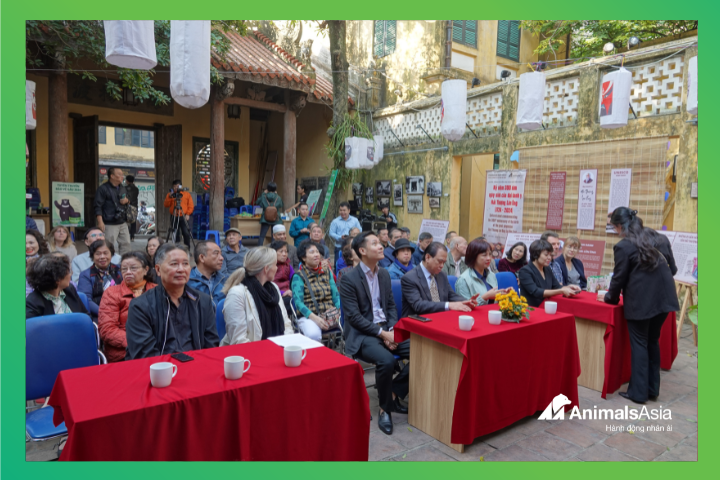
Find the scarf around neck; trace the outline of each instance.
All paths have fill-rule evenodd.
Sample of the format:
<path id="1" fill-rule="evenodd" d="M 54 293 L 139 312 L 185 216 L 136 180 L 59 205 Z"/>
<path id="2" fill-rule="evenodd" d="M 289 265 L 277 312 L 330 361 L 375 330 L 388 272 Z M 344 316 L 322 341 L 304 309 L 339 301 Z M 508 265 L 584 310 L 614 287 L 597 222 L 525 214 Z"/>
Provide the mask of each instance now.
<path id="1" fill-rule="evenodd" d="M 283 335 L 284 331 L 284 321 L 281 310 L 279 305 L 280 297 L 277 290 L 271 281 L 267 282 L 262 286 L 255 276 L 247 276 L 242 281 L 243 285 L 247 288 L 254 301 L 259 317 L 262 333 L 261 339 L 264 340 L 271 337 Z"/>
<path id="2" fill-rule="evenodd" d="M 395 258 L 394 261 L 395 264 L 405 273 L 407 273 L 413 269 L 415 267 L 411 264 L 413 263 L 409 263 L 407 267 L 405 266 Z"/>

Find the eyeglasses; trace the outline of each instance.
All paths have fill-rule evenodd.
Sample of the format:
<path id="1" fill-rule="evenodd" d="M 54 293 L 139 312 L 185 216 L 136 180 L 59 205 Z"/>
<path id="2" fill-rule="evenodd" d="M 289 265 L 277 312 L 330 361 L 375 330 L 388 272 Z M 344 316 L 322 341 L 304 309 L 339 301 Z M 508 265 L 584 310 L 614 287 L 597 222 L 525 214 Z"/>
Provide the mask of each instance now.
<path id="1" fill-rule="evenodd" d="M 89 238 L 104 238 L 104 234 L 100 233 L 98 234 L 92 234 L 87 237 Z"/>
<path id="2" fill-rule="evenodd" d="M 134 273 L 140 270 L 142 268 L 140 267 L 134 266 L 136 267 L 129 267 L 121 268 L 121 273 L 133 272 Z"/>

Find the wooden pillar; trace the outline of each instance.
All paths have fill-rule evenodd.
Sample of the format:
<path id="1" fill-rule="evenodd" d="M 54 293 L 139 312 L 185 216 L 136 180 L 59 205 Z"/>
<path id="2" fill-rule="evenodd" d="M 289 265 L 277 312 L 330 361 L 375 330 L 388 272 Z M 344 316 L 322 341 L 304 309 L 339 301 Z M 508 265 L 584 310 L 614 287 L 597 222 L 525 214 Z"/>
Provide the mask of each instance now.
<path id="1" fill-rule="evenodd" d="M 48 101 L 49 127 L 48 125 L 49 143 L 49 172 L 50 182 L 69 182 L 68 118 L 67 89 L 67 75 L 65 71 L 59 73 L 53 73 L 49 76 Z"/>
<path id="2" fill-rule="evenodd" d="M 285 96 L 287 110 L 284 114 L 284 136 L 283 143 L 284 163 L 283 161 L 284 169 L 283 184 L 281 194 L 285 208 L 287 208 L 295 203 L 296 167 L 296 149 L 297 145 L 296 134 L 296 111 L 290 108 L 290 102 L 289 91 L 285 90 Z"/>
<path id="3" fill-rule="evenodd" d="M 222 97 L 213 92 L 210 96 L 210 110 L 211 114 L 210 125 L 210 208 L 210 229 L 213 230 L 223 231 L 224 216 L 224 179 L 225 175 L 224 160 L 224 102 Z"/>

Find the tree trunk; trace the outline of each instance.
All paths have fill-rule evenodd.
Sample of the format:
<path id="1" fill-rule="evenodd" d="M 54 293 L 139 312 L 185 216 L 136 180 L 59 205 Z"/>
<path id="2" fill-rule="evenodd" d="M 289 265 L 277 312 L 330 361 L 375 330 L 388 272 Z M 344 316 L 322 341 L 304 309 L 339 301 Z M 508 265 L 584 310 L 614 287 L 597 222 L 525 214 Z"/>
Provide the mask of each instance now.
<path id="1" fill-rule="evenodd" d="M 49 166 L 50 182 L 69 182 L 69 160 L 68 137 L 68 113 L 67 90 L 67 72 L 59 72 L 50 74 L 48 93 L 49 98 L 48 105 Z"/>
<path id="2" fill-rule="evenodd" d="M 346 55 L 346 21 L 328 21 L 331 62 L 333 82 L 333 127 L 335 127 L 343 121 L 345 115 L 348 111 L 348 71 L 349 67 Z"/>
<path id="3" fill-rule="evenodd" d="M 213 89 L 210 100 L 211 107 L 210 132 L 210 220 L 211 220 L 209 229 L 222 232 L 224 224 L 224 181 L 225 173 L 224 150 L 224 135 L 225 131 L 224 122 L 224 107 L 223 98 Z"/>

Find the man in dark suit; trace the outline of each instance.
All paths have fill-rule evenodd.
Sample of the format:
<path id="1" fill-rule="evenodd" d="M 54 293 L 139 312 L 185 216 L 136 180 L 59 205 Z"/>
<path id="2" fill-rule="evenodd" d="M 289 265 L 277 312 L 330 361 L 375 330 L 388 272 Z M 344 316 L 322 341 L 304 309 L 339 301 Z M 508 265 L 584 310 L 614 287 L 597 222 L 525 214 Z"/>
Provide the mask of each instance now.
<path id="1" fill-rule="evenodd" d="M 402 309 L 402 317 L 442 312 L 450 310 L 465 312 L 471 311 L 476 302 L 477 294 L 470 299 L 466 299 L 452 290 L 446 274 L 441 271 L 447 259 L 447 251 L 441 242 L 432 242 L 425 251 L 422 262 L 415 268 L 403 276 L 401 280 L 403 304 Z"/>
<path id="2" fill-rule="evenodd" d="M 389 435 L 393 432 L 391 412 L 406 414 L 408 410 L 399 400 L 407 396 L 409 389 L 409 365 L 406 365 L 393 381 L 396 362 L 394 354 L 409 360 L 409 340 L 396 344 L 392 330 L 398 319 L 388 270 L 377 266 L 384 256 L 382 243 L 373 232 L 363 232 L 353 239 L 352 247 L 361 261 L 356 267 L 344 275 L 339 287 L 341 303 L 345 317 L 344 335 L 346 340 L 345 347 L 346 353 L 376 365 L 376 383 L 379 400 L 379 410 L 378 425 L 381 431 Z"/>

